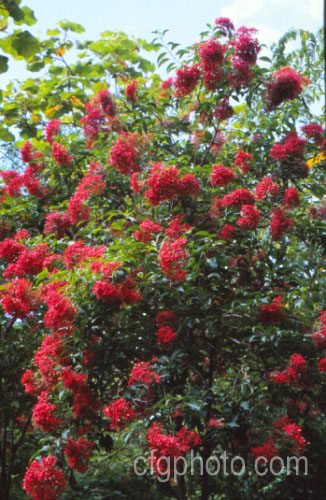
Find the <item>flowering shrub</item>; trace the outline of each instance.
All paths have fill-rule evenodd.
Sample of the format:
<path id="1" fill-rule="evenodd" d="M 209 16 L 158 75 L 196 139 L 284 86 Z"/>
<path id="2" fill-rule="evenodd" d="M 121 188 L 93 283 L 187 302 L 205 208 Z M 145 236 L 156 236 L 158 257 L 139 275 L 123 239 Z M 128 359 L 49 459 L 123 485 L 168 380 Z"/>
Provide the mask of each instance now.
<path id="1" fill-rule="evenodd" d="M 2 431 L 0 498 L 22 498 L 21 486 L 35 500 L 95 498 L 208 499 L 214 496 L 231 500 L 239 499 L 239 491 L 251 498 L 323 499 L 326 486 L 322 466 L 325 432 L 326 315 L 324 311 L 325 271 L 325 131 L 322 119 L 311 112 L 320 75 L 321 54 L 317 39 L 302 33 L 303 48 L 289 55 L 282 44 L 274 49 L 271 66 L 260 67 L 261 48 L 255 28 L 235 27 L 228 18 L 220 18 L 191 48 L 181 49 L 174 43 L 167 45 L 176 56 L 170 61 L 162 33 L 152 44 L 104 31 L 100 42 L 77 42 L 78 62 L 67 62 L 63 56 L 73 45 L 68 32 L 82 29 L 70 22 L 59 24 L 58 35 L 49 35 L 31 65 L 51 65 L 43 76 L 2 92 L 0 134 L 7 160 L 1 173 L 0 222 L 1 386 L 0 418 Z M 207 473 L 180 476 L 180 465 L 164 463 L 165 458 L 208 458 L 217 450 L 226 451 L 228 457 L 248 456 L 248 473 L 238 476 L 236 489 L 233 476 L 212 476 Z M 308 457 L 310 477 L 253 475 L 255 458 L 286 457 L 290 454 Z M 158 63 L 167 62 L 171 75 L 163 82 L 142 54 L 149 49 L 160 49 Z M 131 464 L 138 455 L 153 458 L 153 471 L 138 477 Z M 160 473 L 177 475 L 175 482 L 160 483 Z"/>

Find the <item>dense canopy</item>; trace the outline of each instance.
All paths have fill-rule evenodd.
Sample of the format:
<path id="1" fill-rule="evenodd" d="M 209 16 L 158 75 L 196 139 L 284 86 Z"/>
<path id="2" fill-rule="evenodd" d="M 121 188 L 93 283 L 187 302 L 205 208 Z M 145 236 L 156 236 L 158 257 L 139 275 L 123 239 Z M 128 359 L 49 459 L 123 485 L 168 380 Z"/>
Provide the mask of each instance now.
<path id="1" fill-rule="evenodd" d="M 323 79 L 322 31 L 315 35 L 304 30 L 289 32 L 273 47 L 270 58 L 262 54 L 258 31 L 251 27 L 234 27 L 231 19 L 219 18 L 187 49 L 166 41 L 166 33 L 157 32 L 152 43 L 107 31 L 96 42 L 77 38 L 84 28 L 64 20 L 41 41 L 20 27 L 7 34 L 10 25 L 34 24 L 33 12 L 16 1 L 0 3 L 0 20 L 6 28 L 0 42 L 0 71 L 7 70 L 9 58 L 24 58 L 32 76 L 21 83 L 10 83 L 0 94 L 0 151 L 1 155 L 0 246 L 1 285 L 0 418 L 2 433 L 0 493 L 4 500 L 140 499 L 238 499 L 321 500 L 326 485 L 324 472 L 326 364 L 325 270 L 326 266 L 326 148 L 324 118 L 322 111 Z M 166 79 L 160 75 L 163 66 L 170 73 Z M 195 469 L 184 468 L 195 457 Z M 287 49 L 293 39 L 297 48 Z"/>

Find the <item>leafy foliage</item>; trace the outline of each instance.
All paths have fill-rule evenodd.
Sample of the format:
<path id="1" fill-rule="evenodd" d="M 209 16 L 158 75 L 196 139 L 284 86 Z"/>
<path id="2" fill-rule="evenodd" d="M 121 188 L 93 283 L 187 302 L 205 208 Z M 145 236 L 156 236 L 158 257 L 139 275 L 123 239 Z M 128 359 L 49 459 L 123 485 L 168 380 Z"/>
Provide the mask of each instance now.
<path id="1" fill-rule="evenodd" d="M 322 74 L 321 38 L 305 32 L 288 33 L 274 49 L 272 59 L 258 65 L 259 45 L 252 31 L 217 22 L 202 33 L 200 43 L 185 49 L 165 40 L 166 33 L 157 33 L 153 43 L 132 39 L 123 33 L 104 32 L 98 41 L 70 41 L 70 32 L 82 34 L 82 26 L 64 20 L 39 43 L 28 31 L 18 31 L 1 40 L 1 48 L 13 57 L 24 57 L 36 77 L 2 90 L 0 136 L 3 161 L 0 218 L 1 306 L 1 421 L 3 432 L 1 487 L 2 498 L 26 499 L 21 483 L 32 498 L 57 498 L 53 483 L 63 499 L 143 498 L 147 499 L 226 498 L 258 499 L 321 499 L 325 486 L 322 462 L 325 437 L 325 301 L 325 133 L 321 116 L 313 116 L 310 107 L 319 97 Z M 205 461 L 214 453 L 244 457 L 247 468 L 241 475 L 176 474 L 176 481 L 160 481 L 149 470 L 139 478 L 132 467 L 137 456 L 150 457 L 153 450 L 156 471 L 160 457 L 189 456 L 192 450 Z M 306 455 L 310 474 L 254 474 L 254 459 L 258 451 L 269 459 L 276 453 L 281 457 Z M 143 53 L 159 50 L 158 66 L 165 64 L 174 77 L 163 82 Z M 12 2 L 22 14 L 8 8 L 2 16 L 29 24 L 33 13 Z M 47 473 L 58 482 L 39 479 L 47 457 L 52 457 Z M 286 43 L 299 35 L 300 47 L 286 55 Z M 284 77 L 288 86 L 281 92 Z M 279 92 L 277 104 L 272 99 Z"/>

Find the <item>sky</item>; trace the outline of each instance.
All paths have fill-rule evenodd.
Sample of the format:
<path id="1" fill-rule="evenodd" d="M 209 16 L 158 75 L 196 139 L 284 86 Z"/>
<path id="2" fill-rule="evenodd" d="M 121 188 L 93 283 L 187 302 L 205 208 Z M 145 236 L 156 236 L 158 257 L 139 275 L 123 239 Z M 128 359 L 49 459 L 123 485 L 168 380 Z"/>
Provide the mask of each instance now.
<path id="1" fill-rule="evenodd" d="M 237 27 L 244 25 L 259 28 L 261 42 L 269 44 L 276 41 L 287 30 L 293 28 L 300 28 L 315 31 L 322 26 L 322 20 L 323 0 L 146 0 L 56 0 L 52 2 L 41 0 L 25 0 L 26 4 L 34 10 L 40 29 L 52 27 L 60 20 L 65 18 L 83 25 L 87 30 L 87 37 L 95 39 L 103 30 L 123 30 L 129 35 L 133 35 L 150 40 L 154 37 L 151 32 L 156 29 L 170 29 L 171 40 L 188 45 L 197 41 L 198 33 L 204 30 L 206 23 L 213 23 L 217 17 L 229 17 Z"/>
<path id="2" fill-rule="evenodd" d="M 87 29 L 82 38 L 94 40 L 99 38 L 100 33 L 106 30 L 114 31 L 121 30 L 131 35 L 151 41 L 154 37 L 152 31 L 157 30 L 169 29 L 168 40 L 180 43 L 185 46 L 193 44 L 199 40 L 199 33 L 205 30 L 207 23 L 213 23 L 215 19 L 222 16 L 230 18 L 237 28 L 241 26 L 254 27 L 258 29 L 258 39 L 269 46 L 276 41 L 288 30 L 294 28 L 301 28 L 315 32 L 322 26 L 323 14 L 323 0 L 138 0 L 56 0 L 51 2 L 47 0 L 23 0 L 22 5 L 25 4 L 32 8 L 38 21 L 30 30 L 37 36 L 42 36 L 48 28 L 54 28 L 58 20 L 67 19 L 82 25 Z M 23 63 L 11 65 L 11 70 L 7 74 L 0 76 L 0 87 L 11 78 L 23 78 L 32 74 L 22 70 Z"/>

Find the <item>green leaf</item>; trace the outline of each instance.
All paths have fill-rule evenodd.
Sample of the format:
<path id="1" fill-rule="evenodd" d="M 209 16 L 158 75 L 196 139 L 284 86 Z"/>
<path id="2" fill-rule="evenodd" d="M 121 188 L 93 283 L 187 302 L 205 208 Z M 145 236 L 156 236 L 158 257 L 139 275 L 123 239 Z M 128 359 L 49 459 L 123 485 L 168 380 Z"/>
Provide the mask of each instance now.
<path id="1" fill-rule="evenodd" d="M 6 142 L 14 141 L 15 139 L 14 135 L 6 129 L 0 129 L 0 140 Z"/>
<path id="2" fill-rule="evenodd" d="M 65 30 L 69 30 L 73 32 L 78 33 L 80 34 L 85 32 L 85 28 L 82 25 L 65 20 L 66 21 L 61 21 L 58 23 L 61 28 Z"/>
<path id="3" fill-rule="evenodd" d="M 36 61 L 31 64 L 27 65 L 27 69 L 32 72 L 37 72 L 44 68 L 45 64 L 43 61 Z"/>
<path id="4" fill-rule="evenodd" d="M 37 20 L 36 21 L 33 10 L 26 6 L 25 6 L 20 10 L 22 11 L 24 15 L 22 19 L 23 20 L 17 21 L 14 23 L 18 25 L 22 24 L 26 24 L 29 26 L 31 26 L 35 24 Z"/>
<path id="5" fill-rule="evenodd" d="M 0 55 L 0 73 L 5 73 L 8 69 L 8 57 Z"/>
<path id="6" fill-rule="evenodd" d="M 10 15 L 13 19 L 16 25 L 17 24 L 21 24 L 22 21 L 24 21 L 24 13 L 22 9 L 17 6 L 14 2 L 10 2 L 9 6 L 8 3 L 6 6 L 8 10 Z"/>
<path id="7" fill-rule="evenodd" d="M 160 67 L 165 63 L 169 61 L 169 58 L 166 57 L 166 58 L 161 59 L 159 63 L 158 62 L 158 67 Z"/>
<path id="8" fill-rule="evenodd" d="M 28 31 L 24 31 L 13 35 L 12 40 L 12 47 L 16 50 L 17 54 L 25 58 L 29 58 L 39 51 L 40 47 L 39 41 L 32 35 Z"/>
<path id="9" fill-rule="evenodd" d="M 51 36 L 55 36 L 60 34 L 60 30 L 56 29 L 52 30 L 50 29 L 46 31 L 47 35 Z"/>

